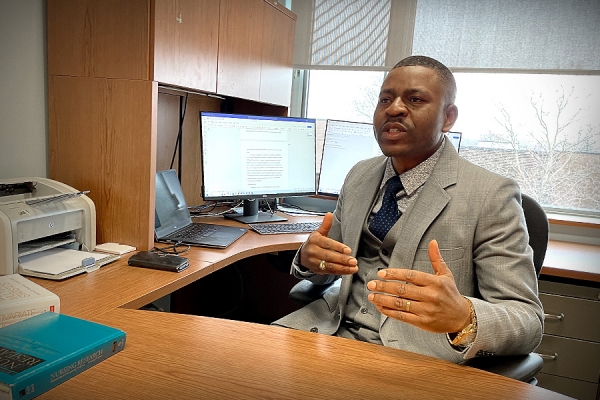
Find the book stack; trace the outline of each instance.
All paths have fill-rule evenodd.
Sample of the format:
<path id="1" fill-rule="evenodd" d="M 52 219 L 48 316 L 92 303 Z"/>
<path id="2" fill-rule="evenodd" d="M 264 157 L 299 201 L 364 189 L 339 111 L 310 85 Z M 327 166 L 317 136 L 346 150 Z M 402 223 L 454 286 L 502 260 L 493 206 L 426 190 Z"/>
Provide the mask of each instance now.
<path id="1" fill-rule="evenodd" d="M 60 301 L 57 295 L 37 284 L 18 274 L 12 274 L 10 275 L 0 276 L 0 328 L 47 311 L 60 313 Z"/>
<path id="2" fill-rule="evenodd" d="M 46 312 L 10 325 L 0 329 L 0 400 L 28 400 L 45 392 L 122 350 L 125 346 L 126 334 L 119 329 L 62 314 Z"/>

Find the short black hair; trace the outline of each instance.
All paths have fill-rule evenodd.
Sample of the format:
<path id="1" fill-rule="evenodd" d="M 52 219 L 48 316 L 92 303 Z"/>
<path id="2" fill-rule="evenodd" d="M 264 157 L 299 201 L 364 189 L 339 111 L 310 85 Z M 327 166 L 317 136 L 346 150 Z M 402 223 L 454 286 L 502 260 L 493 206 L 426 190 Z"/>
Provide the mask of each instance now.
<path id="1" fill-rule="evenodd" d="M 432 69 L 436 72 L 446 86 L 449 97 L 448 99 L 450 103 L 454 103 L 457 89 L 455 79 L 452 72 L 442 63 L 430 57 L 419 55 L 413 55 L 405 58 L 398 62 L 392 69 L 408 66 L 420 66 Z"/>

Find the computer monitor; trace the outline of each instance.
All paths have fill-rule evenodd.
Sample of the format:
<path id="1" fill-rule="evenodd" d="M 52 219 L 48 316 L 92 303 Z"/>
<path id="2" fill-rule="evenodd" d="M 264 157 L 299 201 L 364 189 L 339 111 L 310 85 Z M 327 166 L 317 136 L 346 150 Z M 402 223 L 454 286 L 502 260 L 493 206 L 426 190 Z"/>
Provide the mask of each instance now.
<path id="1" fill-rule="evenodd" d="M 316 119 L 217 113 L 213 112 L 200 112 L 200 122 L 203 184 L 202 193 L 204 200 L 244 200 L 244 213 L 225 214 L 225 216 L 245 223 L 282 221 L 287 219 L 272 213 L 259 212 L 257 199 L 312 195 L 316 193 L 316 170 L 315 166 L 316 140 Z"/>
<path id="2" fill-rule="evenodd" d="M 460 145 L 462 136 L 462 132 L 458 132 L 449 131 L 446 135 L 457 151 L 457 153 L 460 149 Z"/>
<path id="3" fill-rule="evenodd" d="M 327 196 L 335 196 L 339 195 L 342 185 L 346 176 L 349 171 L 358 161 L 377 156 L 382 154 L 378 144 L 375 138 L 372 124 L 367 123 L 333 120 L 328 119 L 326 123 L 325 135 L 317 194 Z"/>
<path id="4" fill-rule="evenodd" d="M 332 120 L 327 120 L 320 173 L 319 177 L 317 193 L 324 196 L 338 196 L 346 176 L 350 169 L 359 161 L 383 154 L 375 138 L 372 124 L 356 122 Z M 460 146 L 461 132 L 448 132 L 447 136 L 458 152 Z"/>

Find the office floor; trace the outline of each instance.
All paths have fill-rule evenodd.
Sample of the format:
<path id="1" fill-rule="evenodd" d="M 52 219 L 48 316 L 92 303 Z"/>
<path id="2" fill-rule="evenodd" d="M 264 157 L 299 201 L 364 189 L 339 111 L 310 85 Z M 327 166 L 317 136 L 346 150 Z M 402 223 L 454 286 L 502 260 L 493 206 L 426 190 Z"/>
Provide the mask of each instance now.
<path id="1" fill-rule="evenodd" d="M 215 272 L 171 294 L 170 311 L 177 313 L 206 316 L 267 324 L 301 307 L 288 299 L 289 290 L 299 281 L 289 274 L 289 254 L 280 253 L 280 258 L 273 255 L 261 255 L 242 260 Z"/>

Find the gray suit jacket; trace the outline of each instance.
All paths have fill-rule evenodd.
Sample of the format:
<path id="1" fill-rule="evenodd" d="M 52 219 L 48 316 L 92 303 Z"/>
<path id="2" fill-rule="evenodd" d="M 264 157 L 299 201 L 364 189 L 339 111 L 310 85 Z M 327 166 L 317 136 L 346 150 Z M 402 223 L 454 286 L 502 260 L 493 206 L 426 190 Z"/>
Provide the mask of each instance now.
<path id="1" fill-rule="evenodd" d="M 476 340 L 467 352 L 461 353 L 451 347 L 445 335 L 425 331 L 403 322 L 381 315 L 380 336 L 384 345 L 432 356 L 456 362 L 479 355 L 502 355 L 525 354 L 534 350 L 541 341 L 543 326 L 543 310 L 538 296 L 537 279 L 533 264 L 533 254 L 529 244 L 518 185 L 513 181 L 477 166 L 459 157 L 453 146 L 445 146 L 435 168 L 413 204 L 404 213 L 385 240 L 392 236 L 397 238 L 390 260 L 389 268 L 408 268 L 433 273 L 427 250 L 429 242 L 434 238 L 438 241 L 442 257 L 454 275 L 459 291 L 472 301 L 477 315 L 478 329 Z M 360 162 L 348 173 L 334 212 L 334 222 L 328 236 L 349 246 L 354 257 L 359 246 L 361 231 L 370 211 L 384 173 L 386 157 L 382 156 Z M 273 324 L 304 330 L 334 335 L 344 314 L 353 276 L 344 276 L 323 297 L 273 323 Z M 328 283 L 340 277 L 331 275 L 315 275 L 308 279 L 317 284 Z"/>

